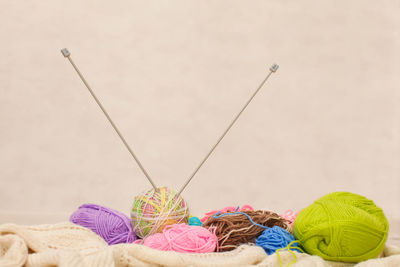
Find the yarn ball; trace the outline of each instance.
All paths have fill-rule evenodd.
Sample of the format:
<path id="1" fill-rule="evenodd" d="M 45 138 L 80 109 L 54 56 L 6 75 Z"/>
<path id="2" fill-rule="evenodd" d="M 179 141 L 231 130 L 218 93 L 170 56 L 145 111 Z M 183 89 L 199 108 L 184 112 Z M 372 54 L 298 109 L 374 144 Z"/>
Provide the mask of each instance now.
<path id="1" fill-rule="evenodd" d="M 280 214 L 280 216 L 290 221 L 292 223 L 290 223 L 292 226 L 299 212 L 295 213 L 293 210 L 289 209 L 290 210 L 286 210 L 283 214 Z"/>
<path id="2" fill-rule="evenodd" d="M 189 225 L 200 226 L 202 226 L 203 223 L 202 222 L 198 217 L 193 216 L 189 218 Z"/>
<path id="3" fill-rule="evenodd" d="M 218 241 L 216 235 L 207 229 L 200 226 L 192 226 L 184 224 L 176 224 L 172 225 L 169 225 L 165 227 L 162 233 L 158 233 L 149 236 L 144 240 L 143 245 L 159 250 L 170 251 L 198 253 L 204 253 L 213 252 L 216 250 Z"/>
<path id="4" fill-rule="evenodd" d="M 167 225 L 182 223 L 188 223 L 189 212 L 187 204 L 181 196 L 178 196 L 176 192 L 166 187 L 161 187 L 156 190 L 152 189 L 135 197 L 131 213 L 132 223 L 133 229 L 139 237 L 144 238 L 152 234 L 162 232 L 163 228 Z"/>
<path id="5" fill-rule="evenodd" d="M 383 250 L 388 236 L 389 224 L 381 208 L 377 207 L 373 201 L 359 195 L 347 192 L 336 192 L 327 195 L 317 200 L 299 213 L 294 223 L 293 230 L 294 235 L 299 241 L 307 253 L 317 255 L 327 260 L 350 262 L 358 262 L 377 257 Z"/>
<path id="6" fill-rule="evenodd" d="M 121 243 L 132 243 L 136 239 L 136 235 L 133 231 L 130 218 L 124 214 L 112 209 L 111 209 L 94 204 L 84 204 L 77 209 L 70 217 L 70 221 L 81 226 L 88 228 L 103 238 L 109 245 Z"/>
<path id="7" fill-rule="evenodd" d="M 255 244 L 263 248 L 268 255 L 275 253 L 277 249 L 284 248 L 288 246 L 291 242 L 295 240 L 294 238 L 289 232 L 282 228 L 278 226 L 274 226 L 271 228 L 269 227 L 263 231 L 263 233 L 256 239 Z"/>
<path id="8" fill-rule="evenodd" d="M 290 222 L 273 212 L 260 210 L 253 211 L 249 210 L 245 211 L 230 213 L 223 213 L 212 216 L 203 223 L 203 227 L 210 229 L 216 228 L 215 233 L 218 238 L 219 251 L 227 251 L 232 250 L 242 244 L 254 243 L 257 237 L 268 227 L 279 226 L 286 230 L 291 231 Z"/>
<path id="9" fill-rule="evenodd" d="M 239 206 L 229 206 L 224 208 L 220 210 L 214 210 L 206 213 L 204 217 L 202 219 L 201 217 L 201 222 L 203 222 L 203 223 L 210 217 L 217 213 L 221 213 L 232 212 L 250 210 L 255 210 L 249 205 L 245 205 L 240 208 Z"/>

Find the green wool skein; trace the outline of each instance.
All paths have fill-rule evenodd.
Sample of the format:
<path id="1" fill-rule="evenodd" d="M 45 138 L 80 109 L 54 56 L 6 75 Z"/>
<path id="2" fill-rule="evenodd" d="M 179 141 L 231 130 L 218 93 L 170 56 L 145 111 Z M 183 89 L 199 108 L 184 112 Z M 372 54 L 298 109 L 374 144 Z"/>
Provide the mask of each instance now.
<path id="1" fill-rule="evenodd" d="M 327 195 L 317 200 L 298 214 L 293 226 L 293 233 L 307 253 L 320 256 L 326 260 L 350 262 L 358 262 L 367 260 L 379 256 L 383 249 L 388 236 L 389 224 L 381 208 L 377 207 L 373 201 L 359 195 L 347 192 L 336 192 Z"/>

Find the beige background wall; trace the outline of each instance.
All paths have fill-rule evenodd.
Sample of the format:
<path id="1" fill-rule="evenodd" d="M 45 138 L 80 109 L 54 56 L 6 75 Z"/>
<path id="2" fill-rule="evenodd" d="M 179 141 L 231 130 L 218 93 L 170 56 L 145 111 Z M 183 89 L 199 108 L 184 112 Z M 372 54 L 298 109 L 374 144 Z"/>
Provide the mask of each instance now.
<path id="1" fill-rule="evenodd" d="M 270 65 L 276 61 L 281 66 L 183 194 L 195 215 L 228 205 L 250 204 L 255 207 L 281 212 L 289 208 L 299 210 L 326 193 L 338 190 L 347 190 L 367 196 L 383 208 L 392 222 L 392 229 L 399 232 L 400 210 L 400 168 L 399 19 L 399 1 L 277 1 L 34 1 L 2 1 L 0 7 L 0 222 L 30 223 L 50 223 L 65 220 L 80 205 L 88 202 L 102 204 L 128 213 L 133 197 L 150 186 L 67 61 L 58 50 L 68 46 L 73 57 L 157 184 L 179 188 L 266 74 Z"/>

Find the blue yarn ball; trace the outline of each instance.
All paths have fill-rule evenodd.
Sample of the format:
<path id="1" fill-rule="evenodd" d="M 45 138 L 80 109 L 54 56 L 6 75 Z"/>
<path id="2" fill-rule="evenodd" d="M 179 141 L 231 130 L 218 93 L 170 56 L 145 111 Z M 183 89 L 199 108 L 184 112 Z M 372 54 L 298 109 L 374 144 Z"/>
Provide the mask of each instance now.
<path id="1" fill-rule="evenodd" d="M 289 232 L 282 228 L 278 226 L 273 226 L 272 228 L 268 228 L 257 238 L 255 244 L 263 248 L 268 255 L 275 253 L 277 249 L 284 248 L 291 242 L 295 240 L 294 238 Z"/>
<path id="2" fill-rule="evenodd" d="M 189 220 L 189 225 L 198 226 L 202 226 L 202 224 L 201 220 L 197 217 L 193 216 L 194 217 L 190 217 Z"/>

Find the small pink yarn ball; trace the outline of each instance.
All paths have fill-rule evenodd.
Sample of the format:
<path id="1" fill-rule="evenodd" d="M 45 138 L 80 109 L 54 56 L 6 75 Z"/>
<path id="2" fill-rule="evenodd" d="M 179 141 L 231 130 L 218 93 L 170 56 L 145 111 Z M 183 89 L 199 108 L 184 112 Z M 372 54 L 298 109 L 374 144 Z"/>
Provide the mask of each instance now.
<path id="1" fill-rule="evenodd" d="M 207 229 L 200 226 L 194 226 L 183 224 L 173 224 L 165 227 L 162 233 L 158 233 L 151 235 L 144 239 L 143 245 L 156 249 L 160 250 L 169 251 L 196 253 L 204 253 L 213 252 L 217 249 L 218 239 L 215 233 L 211 232 Z"/>
<path id="2" fill-rule="evenodd" d="M 220 213 L 232 212 L 250 210 L 254 210 L 252 206 L 248 205 L 245 205 L 240 208 L 239 206 L 232 206 L 226 207 L 220 210 L 214 210 L 206 213 L 204 217 L 202 218 L 201 219 L 202 224 L 203 223 L 210 217 L 219 212 Z"/>

